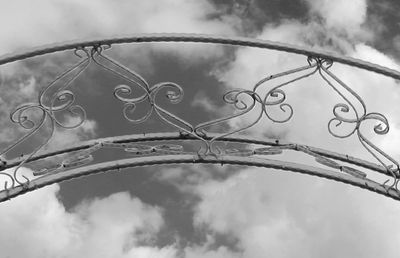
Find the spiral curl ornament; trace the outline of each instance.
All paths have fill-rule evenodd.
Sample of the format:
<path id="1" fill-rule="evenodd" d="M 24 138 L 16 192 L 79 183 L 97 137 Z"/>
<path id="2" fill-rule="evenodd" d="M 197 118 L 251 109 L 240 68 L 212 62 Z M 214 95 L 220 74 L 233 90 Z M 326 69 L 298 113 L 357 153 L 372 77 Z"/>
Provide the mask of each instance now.
<path id="1" fill-rule="evenodd" d="M 86 113 L 82 106 L 78 105 L 74 105 L 75 99 L 75 95 L 72 91 L 67 89 L 76 78 L 88 67 L 90 60 L 87 50 L 80 49 L 76 49 L 74 53 L 78 56 L 83 59 L 59 75 L 45 87 L 39 94 L 37 102 L 22 104 L 9 114 L 11 122 L 17 124 L 22 128 L 29 131 L 15 142 L 3 150 L 0 155 L 4 155 L 16 147 L 41 130 L 43 130 L 46 123 L 50 123 L 49 131 L 43 142 L 27 155 L 22 157 L 21 161 L 13 170 L 12 175 L 1 173 L 2 175 L 6 175 L 11 179 L 11 186 L 8 186 L 6 181 L 4 187 L 5 190 L 14 187 L 16 183 L 25 187 L 30 184 L 30 179 L 24 175 L 18 173 L 28 160 L 29 160 L 41 149 L 47 144 L 54 135 L 55 125 L 63 129 L 73 129 L 79 127 L 86 119 Z M 72 118 L 77 121 L 72 124 L 66 125 L 57 118 L 57 114 L 66 112 L 70 114 Z M 81 51 L 87 54 L 85 58 L 77 54 Z M 67 80 L 63 83 L 61 83 L 62 80 Z M 56 92 L 49 93 L 53 90 Z"/>
<path id="2" fill-rule="evenodd" d="M 293 114 L 293 109 L 291 105 L 286 103 L 284 103 L 286 99 L 286 95 L 284 91 L 280 89 L 275 89 L 266 94 L 266 95 L 263 101 L 263 105 L 265 106 L 264 111 L 265 115 L 269 118 L 268 119 L 276 123 L 284 123 L 288 121 L 292 118 Z M 278 105 L 280 110 L 284 113 L 287 113 L 286 117 L 279 119 L 274 118 L 269 114 L 268 109 L 269 106 L 275 106 Z M 269 98 L 274 98 L 271 100 L 267 99 Z"/>
<path id="3" fill-rule="evenodd" d="M 361 143 L 364 147 L 381 165 L 385 167 L 388 172 L 392 175 L 393 179 L 393 183 L 390 187 L 392 188 L 397 186 L 399 180 L 400 174 L 400 168 L 399 163 L 395 160 L 389 155 L 383 151 L 369 140 L 361 131 L 362 125 L 364 121 L 371 120 L 378 122 L 373 128 L 374 133 L 379 135 L 383 135 L 389 133 L 389 123 L 386 117 L 379 113 L 368 113 L 359 120 L 357 130 L 357 135 Z M 387 165 L 387 161 L 393 164 L 391 165 Z M 385 185 L 388 181 L 383 184 Z M 386 161 L 385 163 L 384 158 Z"/>
<path id="4" fill-rule="evenodd" d="M 255 84 L 253 91 L 255 92 L 259 89 L 265 84 L 270 81 L 281 77 L 285 77 L 289 75 L 296 74 L 310 70 L 312 71 L 298 76 L 290 80 L 281 83 L 271 88 L 265 95 L 261 102 L 263 106 L 263 111 L 266 117 L 271 121 L 277 123 L 284 123 L 289 121 L 293 116 L 294 112 L 293 108 L 290 104 L 286 103 L 286 94 L 282 88 L 288 85 L 304 79 L 316 73 L 318 69 L 318 63 L 316 62 L 313 63 L 309 62 L 309 65 L 304 66 L 294 69 L 289 70 L 284 72 L 272 75 L 264 78 Z M 277 106 L 278 106 L 280 111 L 285 115 L 281 118 L 274 118 L 272 114 L 270 113 L 270 109 Z"/>
<path id="5" fill-rule="evenodd" d="M 355 133 L 359 125 L 359 119 L 355 118 L 351 118 L 345 117 L 344 113 L 345 114 L 349 114 L 350 110 L 349 105 L 348 105 L 344 103 L 339 103 L 334 106 L 333 110 L 334 118 L 330 119 L 328 123 L 328 130 L 331 135 L 337 138 L 345 138 L 349 137 Z M 341 125 L 345 123 L 348 124 L 352 124 L 352 129 L 348 132 L 343 132 L 339 130 Z"/>
<path id="6" fill-rule="evenodd" d="M 176 104 L 180 103 L 183 99 L 184 95 L 184 91 L 182 87 L 179 85 L 175 83 L 171 82 L 164 82 L 156 84 L 150 89 L 151 102 L 152 104 L 156 105 L 155 99 L 159 92 L 163 89 L 170 89 L 166 92 L 165 96 L 172 104 Z"/>
<path id="7" fill-rule="evenodd" d="M 135 124 L 139 124 L 145 122 L 151 115 L 153 111 L 153 107 L 151 106 L 144 116 L 137 118 L 132 118 L 131 115 L 135 113 L 137 104 L 141 103 L 147 100 L 149 103 L 150 101 L 150 95 L 146 92 L 142 95 L 138 97 L 128 97 L 126 96 L 132 95 L 133 91 L 130 86 L 126 85 L 120 85 L 116 87 L 115 88 L 113 94 L 119 100 L 124 103 L 123 114 L 125 119 Z"/>
<path id="8" fill-rule="evenodd" d="M 375 125 L 373 129 L 376 134 L 381 135 L 387 134 L 389 131 L 389 123 L 387 119 L 383 114 L 377 113 L 369 113 L 362 117 L 360 123 L 367 120 L 374 120 L 378 122 L 379 123 Z"/>
<path id="9" fill-rule="evenodd" d="M 168 123 L 182 130 L 182 127 L 171 121 L 171 119 L 184 124 L 190 130 L 186 129 L 184 130 L 190 133 L 193 131 L 193 127 L 188 123 L 161 107 L 157 103 L 157 96 L 159 92 L 163 89 L 169 89 L 165 96 L 171 104 L 178 104 L 183 98 L 184 93 L 183 88 L 179 85 L 175 83 L 169 82 L 163 82 L 155 85 L 146 90 L 144 94 L 138 97 L 127 97 L 127 95 L 132 95 L 133 91 L 131 87 L 127 85 L 120 85 L 114 88 L 114 96 L 120 101 L 124 103 L 124 107 L 123 112 L 125 118 L 129 121 L 138 124 L 142 123 L 148 120 L 148 119 L 154 111 L 159 115 L 159 117 Z M 149 110 L 147 111 L 145 115 L 137 119 L 133 119 L 128 116 L 134 113 L 136 109 L 137 104 L 143 102 L 147 102 L 150 106 Z"/>
<path id="10" fill-rule="evenodd" d="M 227 122 L 235 118 L 240 117 L 247 114 L 255 109 L 257 103 L 261 104 L 261 99 L 259 95 L 253 91 L 240 89 L 234 89 L 224 94 L 223 99 L 225 103 L 232 105 L 239 111 L 229 116 L 227 116 L 207 122 L 198 124 L 195 128 L 195 133 L 204 137 L 207 135 L 207 131 L 204 129 L 206 128 Z M 216 156 L 223 154 L 223 152 L 218 148 L 214 148 L 213 146 L 217 140 L 228 136 L 237 133 L 241 132 L 253 126 L 259 122 L 262 117 L 263 110 L 262 105 L 256 116 L 248 123 L 241 127 L 213 138 L 207 142 L 205 151 L 199 150 L 198 155 L 208 155 L 210 154 Z M 247 103 L 241 99 L 247 96 L 250 103 Z"/>
<path id="11" fill-rule="evenodd" d="M 67 129 L 74 129 L 78 127 L 83 124 L 86 120 L 87 115 L 85 109 L 80 105 L 74 105 L 75 99 L 75 95 L 72 91 L 68 90 L 63 90 L 56 93 L 54 98 L 53 98 L 51 107 L 49 111 L 53 120 L 60 128 Z M 77 118 L 75 123 L 73 123 L 70 125 L 65 124 L 61 121 L 59 121 L 55 115 L 55 112 L 61 112 L 65 111 L 70 114 L 70 117 Z M 55 107 L 55 101 L 63 103 Z"/>
<path id="12" fill-rule="evenodd" d="M 240 89 L 235 89 L 230 91 L 229 91 L 223 95 L 223 101 L 228 104 L 232 105 L 238 110 L 248 110 L 249 105 L 245 102 L 239 97 L 242 95 L 246 95 L 250 97 L 253 100 L 251 104 L 250 104 L 252 107 L 255 103 L 254 101 L 261 102 L 261 98 L 260 97 L 257 93 Z"/>

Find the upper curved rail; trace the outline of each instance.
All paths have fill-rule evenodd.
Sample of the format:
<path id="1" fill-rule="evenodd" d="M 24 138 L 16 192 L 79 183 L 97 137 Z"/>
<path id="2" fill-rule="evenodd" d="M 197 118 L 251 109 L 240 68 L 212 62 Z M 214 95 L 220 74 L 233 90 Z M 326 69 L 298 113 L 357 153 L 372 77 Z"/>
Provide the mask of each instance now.
<path id="1" fill-rule="evenodd" d="M 111 45 L 127 43 L 176 42 L 210 43 L 250 47 L 274 50 L 303 55 L 305 56 L 326 59 L 377 73 L 396 79 L 400 79 L 400 72 L 389 68 L 358 59 L 343 56 L 330 52 L 324 51 L 277 42 L 258 39 L 252 39 L 243 37 L 221 36 L 202 34 L 170 33 L 162 33 L 158 34 L 137 34 L 97 39 L 80 40 L 47 45 L 20 52 L 0 56 L 0 65 L 2 65 L 16 61 L 56 52 L 80 48 L 107 45 Z"/>

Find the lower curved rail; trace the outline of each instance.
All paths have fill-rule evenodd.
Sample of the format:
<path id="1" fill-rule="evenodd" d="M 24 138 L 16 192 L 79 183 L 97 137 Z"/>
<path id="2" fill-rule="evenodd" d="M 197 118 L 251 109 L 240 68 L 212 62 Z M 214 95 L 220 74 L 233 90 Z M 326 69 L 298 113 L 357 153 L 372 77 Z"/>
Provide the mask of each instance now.
<path id="1" fill-rule="evenodd" d="M 164 132 L 162 133 L 132 134 L 130 135 L 116 136 L 79 142 L 67 148 L 41 153 L 43 154 L 36 155 L 26 160 L 26 164 L 35 161 L 40 160 L 59 155 L 70 153 L 77 151 L 84 151 L 98 144 L 103 144 L 110 143 L 114 144 L 145 143 L 157 141 L 188 141 L 199 140 L 192 135 L 187 134 L 183 134 L 180 132 Z M 384 175 L 390 176 L 390 175 L 385 168 L 374 163 L 351 156 L 303 144 L 298 144 L 280 140 L 267 140 L 262 138 L 252 137 L 244 135 L 237 135 L 233 136 L 226 136 L 217 140 L 222 142 L 239 143 L 250 145 L 253 144 L 264 146 L 270 146 L 283 147 L 295 151 L 300 151 L 301 147 L 308 149 L 314 153 L 322 156 L 365 168 Z M 24 157 L 19 157 L 13 160 L 9 160 L 7 163 L 0 167 L 0 171 L 17 166 L 24 161 Z M 204 139 L 209 140 L 216 137 L 219 137 L 224 134 L 218 133 L 207 133 Z"/>
<path id="2" fill-rule="evenodd" d="M 394 188 L 387 188 L 371 180 L 364 178 L 359 178 L 348 175 L 335 172 L 329 170 L 301 164 L 270 159 L 262 159 L 251 157 L 225 156 L 217 157 L 207 156 L 203 157 L 193 153 L 184 153 L 186 154 L 164 155 L 141 157 L 137 157 L 106 162 L 96 164 L 65 171 L 61 173 L 51 174 L 33 180 L 26 184 L 1 192 L 0 193 L 0 203 L 12 198 L 51 184 L 75 178 L 115 170 L 138 167 L 167 164 L 218 164 L 222 165 L 226 164 L 269 168 L 279 170 L 296 172 L 320 177 L 333 180 L 355 186 L 386 196 L 396 200 L 400 200 L 400 195 Z"/>

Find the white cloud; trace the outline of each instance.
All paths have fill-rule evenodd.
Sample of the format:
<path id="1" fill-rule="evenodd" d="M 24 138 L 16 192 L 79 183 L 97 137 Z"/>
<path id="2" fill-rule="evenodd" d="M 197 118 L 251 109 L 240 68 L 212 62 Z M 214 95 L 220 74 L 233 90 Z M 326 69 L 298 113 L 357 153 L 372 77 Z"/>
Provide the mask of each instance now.
<path id="1" fill-rule="evenodd" d="M 360 43 L 355 46 L 355 50 L 352 56 L 356 58 L 364 60 L 369 62 L 378 64 L 382 66 L 384 66 L 391 69 L 398 70 L 400 69 L 400 65 L 394 60 L 390 58 L 390 57 L 379 51 L 370 46 Z"/>
<path id="2" fill-rule="evenodd" d="M 199 107 L 203 109 L 208 112 L 217 111 L 218 109 L 217 105 L 210 100 L 207 96 L 205 92 L 199 92 L 194 96 L 193 100 L 194 99 L 191 104 L 191 106 L 195 107 Z"/>
<path id="3" fill-rule="evenodd" d="M 0 23 L 10 25 L 3 27 L 2 34 L 2 41 L 0 45 L 0 53 L 4 54 L 17 49 L 77 39 L 85 39 L 93 37 L 111 37 L 117 35 L 141 33 L 185 32 L 189 33 L 232 34 L 235 30 L 235 19 L 219 13 L 212 4 L 207 1 L 198 1 L 190 0 L 132 1 L 123 0 L 116 4 L 112 1 L 106 0 L 72 1 L 60 0 L 54 1 L 48 0 L 32 5 L 30 1 L 24 0 L 16 0 L 16 1 L 4 3 L 0 12 Z M 188 60 L 195 57 L 190 63 L 197 59 L 211 58 L 216 54 L 222 54 L 216 47 L 203 45 L 199 48 L 193 48 L 193 45 L 176 45 L 172 48 L 168 47 L 166 50 L 185 54 Z"/>
<path id="4" fill-rule="evenodd" d="M 174 246 L 156 247 L 152 242 L 156 235 L 163 225 L 162 212 L 159 208 L 153 207 L 143 203 L 139 200 L 131 197 L 128 193 L 117 193 L 103 199 L 87 200 L 71 211 L 66 211 L 63 205 L 57 197 L 59 186 L 55 184 L 1 204 L 0 209 L 2 220 L 2 229 L 0 233 L 0 247 L 2 257 L 86 257 L 110 257 L 123 258 L 132 256 L 141 258 L 158 257 L 162 258 L 175 257 L 176 250 Z"/>
<path id="5" fill-rule="evenodd" d="M 87 119 L 80 126 L 73 129 L 56 129 L 54 134 L 48 145 L 44 148 L 47 150 L 53 149 L 52 150 L 64 148 L 68 146 L 79 142 L 83 140 L 94 138 L 96 136 L 96 132 L 98 128 L 97 122 L 93 120 Z M 75 125 L 80 121 L 71 121 L 76 119 L 71 118 L 67 118 L 72 122 L 66 122 L 66 124 Z"/>
<path id="6" fill-rule="evenodd" d="M 139 200 L 135 198 L 131 198 L 128 193 L 118 193 L 103 199 L 99 199 L 85 203 L 82 206 L 78 207 L 76 212 L 82 220 L 80 227 L 78 228 L 81 233 L 80 238 L 80 244 L 70 253 L 71 257 L 128 257 L 132 256 L 143 257 L 153 257 L 150 255 L 157 255 L 154 257 L 172 257 L 173 251 L 173 247 L 158 248 L 141 244 L 141 242 L 150 243 L 154 236 L 162 226 L 163 220 L 159 209 L 144 204 Z"/>
<path id="7" fill-rule="evenodd" d="M 184 257 L 187 258 L 229 258 L 242 257 L 236 253 L 232 252 L 232 251 L 225 247 L 220 247 L 215 250 L 211 250 L 203 246 L 197 246 L 193 247 L 189 247 L 185 248 Z"/>
<path id="8" fill-rule="evenodd" d="M 367 0 L 357 0 L 351 1 L 341 0 L 337 1 L 321 0 L 314 1 L 310 0 L 307 0 L 308 4 L 309 4 L 311 13 L 312 13 L 318 16 L 322 19 L 327 30 L 332 30 L 340 35 L 349 37 L 353 39 L 358 36 L 367 36 L 368 32 L 361 27 L 365 23 L 367 15 Z"/>
<path id="9" fill-rule="evenodd" d="M 322 257 L 375 257 L 379 255 L 387 257 L 397 257 L 396 245 L 400 239 L 400 235 L 397 229 L 400 225 L 396 218 L 400 215 L 400 209 L 396 202 L 381 196 L 338 183 L 325 184 L 324 180 L 302 175 L 292 174 L 288 177 L 285 172 L 255 169 L 249 168 L 223 182 L 211 181 L 205 184 L 199 185 L 195 190 L 202 200 L 196 208 L 195 223 L 197 228 L 206 228 L 211 232 L 222 234 L 227 234 L 239 240 L 237 245 L 243 257 Z"/>

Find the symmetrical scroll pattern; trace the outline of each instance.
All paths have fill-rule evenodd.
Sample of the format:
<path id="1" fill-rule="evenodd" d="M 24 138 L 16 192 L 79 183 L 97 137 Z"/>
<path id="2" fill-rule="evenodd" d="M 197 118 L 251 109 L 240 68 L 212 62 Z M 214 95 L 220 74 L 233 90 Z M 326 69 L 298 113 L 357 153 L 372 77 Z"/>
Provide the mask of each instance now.
<path id="1" fill-rule="evenodd" d="M 319 67 L 319 73 L 325 82 L 337 92 L 342 97 L 345 102 L 336 104 L 333 109 L 334 117 L 329 121 L 328 126 L 329 133 L 334 136 L 340 138 L 346 138 L 356 134 L 360 142 L 364 147 L 387 171 L 393 178 L 393 183 L 390 187 L 397 187 L 400 174 L 400 168 L 399 163 L 370 141 L 361 130 L 365 121 L 370 120 L 378 122 L 374 127 L 373 130 L 376 134 L 382 135 L 388 133 L 389 129 L 389 123 L 387 119 L 383 114 L 374 112 L 368 113 L 366 105 L 361 97 L 348 86 L 332 73 L 329 69 L 332 64 L 330 61 L 326 66 L 322 61 Z M 360 112 L 356 107 L 356 103 L 353 102 L 343 94 L 341 90 L 330 81 L 330 79 L 334 81 L 342 87 L 342 89 L 355 98 L 362 107 Z M 352 124 L 352 131 L 342 134 L 339 132 L 335 132 L 335 129 L 340 127 L 343 124 Z M 353 116 L 349 116 L 350 113 Z"/>
<path id="2" fill-rule="evenodd" d="M 393 179 L 393 183 L 386 187 L 398 191 L 397 186 L 400 176 L 399 163 L 374 144 L 362 132 L 364 121 L 373 120 L 379 123 L 372 130 L 377 134 L 386 134 L 389 130 L 389 122 L 384 115 L 374 112 L 367 112 L 367 108 L 362 98 L 347 85 L 331 72 L 332 60 L 309 56 L 304 66 L 293 69 L 266 77 L 257 82 L 251 90 L 241 89 L 230 90 L 223 95 L 223 101 L 234 108 L 234 113 L 224 117 L 194 125 L 174 114 L 159 104 L 159 93 L 164 92 L 167 99 L 171 104 L 177 104 L 183 99 L 184 93 L 183 87 L 173 82 L 163 82 L 151 85 L 141 75 L 106 55 L 105 51 L 112 46 L 97 44 L 90 47 L 78 47 L 74 53 L 81 60 L 59 75 L 40 92 L 37 102 L 24 104 L 16 108 L 10 115 L 11 122 L 18 124 L 28 132 L 14 143 L 0 152 L 0 157 L 5 155 L 41 130 L 47 135 L 41 144 L 28 155 L 18 159 L 10 174 L 1 171 L 7 168 L 7 160 L 0 160 L 0 175 L 7 177 L 4 187 L 6 191 L 18 185 L 29 185 L 29 178 L 17 172 L 25 165 L 33 160 L 40 150 L 44 148 L 53 136 L 56 128 L 73 129 L 81 125 L 86 120 L 86 112 L 82 106 L 75 104 L 75 93 L 68 87 L 92 64 L 121 78 L 127 83 L 115 87 L 113 93 L 115 98 L 124 104 L 122 111 L 126 120 L 134 124 L 144 123 L 154 114 L 167 124 L 172 126 L 184 136 L 189 136 L 194 140 L 203 144 L 196 154 L 200 156 L 214 156 L 218 159 L 225 156 L 239 156 L 244 157 L 253 156 L 278 155 L 288 150 L 299 151 L 315 158 L 318 163 L 359 178 L 368 178 L 366 173 L 352 167 L 341 164 L 304 146 L 298 145 L 278 145 L 270 147 L 235 149 L 230 148 L 222 149 L 214 144 L 234 134 L 242 132 L 258 124 L 262 118 L 274 123 L 286 123 L 293 117 L 294 109 L 288 102 L 284 88 L 308 77 L 319 75 L 327 84 L 344 101 L 333 106 L 333 117 L 328 123 L 328 130 L 331 135 L 338 138 L 345 138 L 356 135 L 362 145 L 380 164 Z M 104 148 L 119 148 L 132 155 L 140 156 L 185 153 L 183 145 L 169 144 L 151 146 L 146 144 L 99 142 L 82 151 L 77 152 L 64 158 L 62 162 L 45 167 L 34 172 L 35 177 L 65 171 L 72 168 L 86 165 L 94 161 L 93 153 Z M 252 112 L 257 114 L 246 120 L 247 124 L 213 136 L 209 130 L 239 117 L 243 117 Z M 70 125 L 59 119 L 61 113 L 76 117 L 76 124 Z M 148 108 L 142 116 L 135 117 L 138 105 L 144 102 Z M 339 129 L 346 124 L 352 126 L 350 131 L 343 132 Z M 276 85 L 267 89 L 267 84 L 274 82 L 279 77 L 281 81 Z"/>

